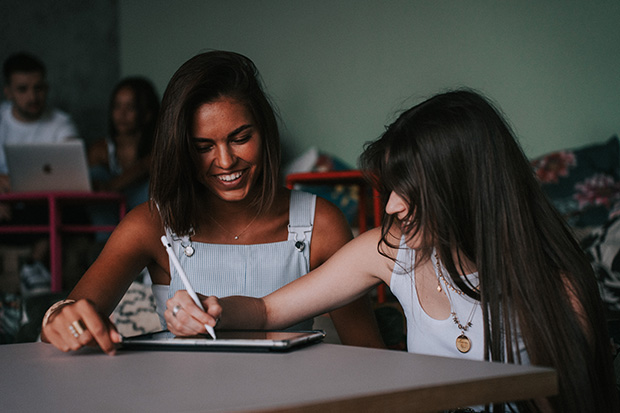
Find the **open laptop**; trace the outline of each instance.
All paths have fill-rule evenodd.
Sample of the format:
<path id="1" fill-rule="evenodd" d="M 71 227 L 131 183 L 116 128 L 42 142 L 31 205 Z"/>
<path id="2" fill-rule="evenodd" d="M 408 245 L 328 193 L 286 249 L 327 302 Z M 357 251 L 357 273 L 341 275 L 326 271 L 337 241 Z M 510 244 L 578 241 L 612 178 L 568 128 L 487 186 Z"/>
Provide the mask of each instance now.
<path id="1" fill-rule="evenodd" d="M 54 143 L 6 144 L 4 147 L 11 185 L 12 192 L 50 191 L 91 191 L 91 185 L 89 177 L 84 144 L 83 140 L 72 140 L 66 142 Z"/>
<path id="2" fill-rule="evenodd" d="M 244 330 L 218 330 L 216 340 L 204 335 L 184 337 L 178 337 L 168 331 L 163 331 L 130 337 L 124 337 L 120 347 L 129 350 L 176 350 L 221 351 L 240 351 L 244 352 L 267 351 L 289 351 L 307 345 L 320 342 L 324 339 L 326 333 L 321 330 L 303 331 L 266 331 Z"/>

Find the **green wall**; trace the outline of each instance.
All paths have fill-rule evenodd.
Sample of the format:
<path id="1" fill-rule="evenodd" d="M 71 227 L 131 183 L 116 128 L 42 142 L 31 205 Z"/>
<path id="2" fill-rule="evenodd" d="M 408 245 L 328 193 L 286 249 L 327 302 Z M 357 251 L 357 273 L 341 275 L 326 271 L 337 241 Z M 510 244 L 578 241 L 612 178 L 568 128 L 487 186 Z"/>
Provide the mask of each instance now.
<path id="1" fill-rule="evenodd" d="M 283 120 L 283 143 L 289 159 L 314 146 L 354 165 L 365 142 L 378 136 L 398 112 L 441 90 L 462 86 L 475 87 L 497 102 L 512 123 L 528 156 L 535 156 L 551 150 L 602 141 L 620 130 L 620 4 L 617 0 L 595 1 L 413 1 L 409 0 L 379 1 L 284 1 L 121 0 L 119 4 L 121 74 L 143 74 L 152 78 L 162 93 L 168 80 L 179 65 L 196 53 L 209 49 L 233 50 L 249 56 L 257 65 Z"/>
<path id="2" fill-rule="evenodd" d="M 9 55 L 19 51 L 25 51 L 36 55 L 45 63 L 47 70 L 47 78 L 50 88 L 48 103 L 69 113 L 75 122 L 81 137 L 89 143 L 108 134 L 108 122 L 107 118 L 109 96 L 119 76 L 119 62 L 117 17 L 118 8 L 115 0 L 64 0 L 60 1 L 40 0 L 0 0 L 0 62 L 4 62 Z M 0 92 L 0 101 L 6 97 Z"/>

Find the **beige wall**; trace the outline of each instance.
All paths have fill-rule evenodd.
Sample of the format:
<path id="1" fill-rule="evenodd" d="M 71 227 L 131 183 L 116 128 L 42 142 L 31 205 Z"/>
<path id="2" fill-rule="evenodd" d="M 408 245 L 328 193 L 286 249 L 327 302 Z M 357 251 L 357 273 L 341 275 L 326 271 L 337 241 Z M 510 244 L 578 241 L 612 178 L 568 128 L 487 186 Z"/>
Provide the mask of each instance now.
<path id="1" fill-rule="evenodd" d="M 314 145 L 354 165 L 364 142 L 378 136 L 398 111 L 436 92 L 452 87 L 467 86 L 480 90 L 499 103 L 515 128 L 528 155 L 534 156 L 549 150 L 601 141 L 620 130 L 620 4 L 617 0 L 533 1 L 392 0 L 306 1 L 280 0 L 276 1 L 124 0 L 119 2 L 121 74 L 146 74 L 155 81 L 162 93 L 169 78 L 181 63 L 196 53 L 208 49 L 228 49 L 245 54 L 255 61 L 282 116 L 284 145 L 290 155 L 297 155 Z"/>

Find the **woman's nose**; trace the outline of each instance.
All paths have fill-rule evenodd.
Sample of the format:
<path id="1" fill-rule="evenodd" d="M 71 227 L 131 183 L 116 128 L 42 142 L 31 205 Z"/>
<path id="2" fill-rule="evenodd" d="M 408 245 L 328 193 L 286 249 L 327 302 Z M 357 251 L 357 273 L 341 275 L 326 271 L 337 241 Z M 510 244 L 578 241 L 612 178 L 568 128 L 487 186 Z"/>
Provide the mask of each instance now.
<path id="1" fill-rule="evenodd" d="M 217 166 L 223 169 L 227 169 L 233 166 L 235 162 L 235 156 L 227 145 L 223 145 L 218 147 L 216 157 L 217 155 Z"/>
<path id="2" fill-rule="evenodd" d="M 397 194 L 392 190 L 389 197 L 385 207 L 385 212 L 390 215 L 406 215 L 408 208 L 407 204 L 402 197 Z"/>

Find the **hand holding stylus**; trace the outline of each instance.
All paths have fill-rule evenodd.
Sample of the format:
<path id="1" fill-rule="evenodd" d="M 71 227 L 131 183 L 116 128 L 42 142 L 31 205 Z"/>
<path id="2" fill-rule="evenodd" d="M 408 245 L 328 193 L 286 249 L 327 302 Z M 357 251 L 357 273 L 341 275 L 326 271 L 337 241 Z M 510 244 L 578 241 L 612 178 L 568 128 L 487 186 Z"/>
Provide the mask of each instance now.
<path id="1" fill-rule="evenodd" d="M 166 235 L 161 237 L 161 241 L 164 246 L 184 285 L 188 293 L 196 305 L 204 312 L 204 308 L 193 288 L 174 252 L 172 249 L 172 246 L 168 239 Z M 216 335 L 213 327 L 207 324 L 204 324 L 205 329 L 210 335 L 214 339 L 216 339 Z M 181 307 L 176 307 L 173 310 L 173 314 L 176 315 L 174 311 Z"/>

